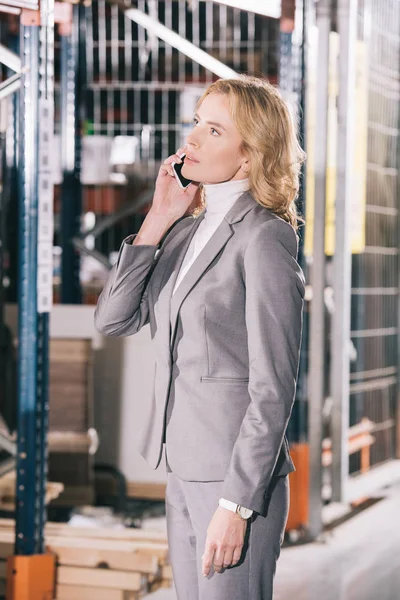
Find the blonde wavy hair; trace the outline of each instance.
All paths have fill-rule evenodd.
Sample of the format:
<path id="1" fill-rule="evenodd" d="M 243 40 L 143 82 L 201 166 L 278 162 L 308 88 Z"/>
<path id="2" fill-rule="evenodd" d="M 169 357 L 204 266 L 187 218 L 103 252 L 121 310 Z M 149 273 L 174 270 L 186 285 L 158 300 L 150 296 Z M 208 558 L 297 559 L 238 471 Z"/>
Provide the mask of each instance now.
<path id="1" fill-rule="evenodd" d="M 300 146 L 297 136 L 297 125 L 291 111 L 278 90 L 265 79 L 242 74 L 239 79 L 220 79 L 211 84 L 200 97 L 196 105 L 197 111 L 205 97 L 212 93 L 220 93 L 228 95 L 230 115 L 242 138 L 242 150 L 249 156 L 250 162 L 249 180 L 251 193 L 259 204 L 269 209 L 289 223 L 297 230 L 299 221 L 304 224 L 304 220 L 297 212 L 295 201 L 299 194 L 301 167 L 307 156 Z M 203 184 L 199 184 L 199 193 L 200 202 L 191 213 L 195 218 L 205 207 L 205 196 Z"/>

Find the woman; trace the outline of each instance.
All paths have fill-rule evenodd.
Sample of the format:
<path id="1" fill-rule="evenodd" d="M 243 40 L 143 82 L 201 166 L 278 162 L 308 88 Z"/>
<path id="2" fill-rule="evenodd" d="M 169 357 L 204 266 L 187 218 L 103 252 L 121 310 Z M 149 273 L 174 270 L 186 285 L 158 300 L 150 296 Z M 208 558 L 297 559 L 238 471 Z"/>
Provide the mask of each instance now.
<path id="1" fill-rule="evenodd" d="M 300 166 L 305 156 L 298 143 L 290 112 L 278 91 L 265 80 L 244 76 L 214 82 L 198 101 L 193 128 L 184 147 L 165 160 L 159 171 L 152 206 L 137 234 L 126 237 L 97 304 L 95 316 L 96 329 L 107 335 L 131 335 L 149 323 L 156 359 L 153 396 L 148 418 L 135 445 L 151 467 L 158 468 L 164 448 L 167 468 L 166 511 L 170 558 L 178 600 L 271 600 L 273 580 L 287 519 L 289 502 L 288 474 L 294 470 L 285 433 L 294 401 L 301 340 L 304 282 L 303 272 L 297 262 L 298 239 L 295 200 L 298 193 Z M 181 173 L 193 182 L 184 192 L 175 181 L 171 163 L 180 161 L 181 152 L 187 153 Z"/>

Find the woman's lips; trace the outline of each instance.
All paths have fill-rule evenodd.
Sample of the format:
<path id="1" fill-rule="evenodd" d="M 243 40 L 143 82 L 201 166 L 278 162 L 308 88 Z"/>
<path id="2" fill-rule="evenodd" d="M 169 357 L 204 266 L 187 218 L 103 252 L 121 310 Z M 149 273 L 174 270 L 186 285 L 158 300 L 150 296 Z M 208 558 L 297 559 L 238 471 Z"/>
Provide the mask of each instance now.
<path id="1" fill-rule="evenodd" d="M 185 160 L 184 158 L 185 163 L 187 161 L 191 164 L 198 164 L 199 162 L 199 161 L 191 159 L 190 157 L 186 155 Z"/>

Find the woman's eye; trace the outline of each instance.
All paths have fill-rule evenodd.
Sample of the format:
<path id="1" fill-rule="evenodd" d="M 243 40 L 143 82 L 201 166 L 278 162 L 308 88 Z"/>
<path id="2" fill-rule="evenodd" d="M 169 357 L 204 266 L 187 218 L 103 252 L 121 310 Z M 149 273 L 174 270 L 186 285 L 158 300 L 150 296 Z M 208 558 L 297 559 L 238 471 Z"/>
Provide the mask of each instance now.
<path id="1" fill-rule="evenodd" d="M 214 132 L 219 136 L 219 132 L 216 129 L 212 128 L 211 127 L 211 131 Z M 197 118 L 194 117 L 193 120 L 194 124 L 197 124 L 198 122 Z M 213 134 L 214 136 L 214 133 Z"/>

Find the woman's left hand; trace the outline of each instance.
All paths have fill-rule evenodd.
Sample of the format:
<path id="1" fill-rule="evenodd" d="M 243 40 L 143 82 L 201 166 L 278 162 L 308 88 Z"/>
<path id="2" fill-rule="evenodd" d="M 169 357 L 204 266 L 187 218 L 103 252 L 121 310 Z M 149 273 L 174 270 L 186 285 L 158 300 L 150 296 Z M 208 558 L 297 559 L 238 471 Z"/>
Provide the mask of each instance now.
<path id="1" fill-rule="evenodd" d="M 239 561 L 244 543 L 244 538 L 247 525 L 247 520 L 242 519 L 239 515 L 223 507 L 218 507 L 213 516 L 207 530 L 207 536 L 204 553 L 202 557 L 202 572 L 204 576 L 208 576 L 212 563 L 214 566 L 214 570 L 220 572 L 222 568 L 235 565 Z"/>

